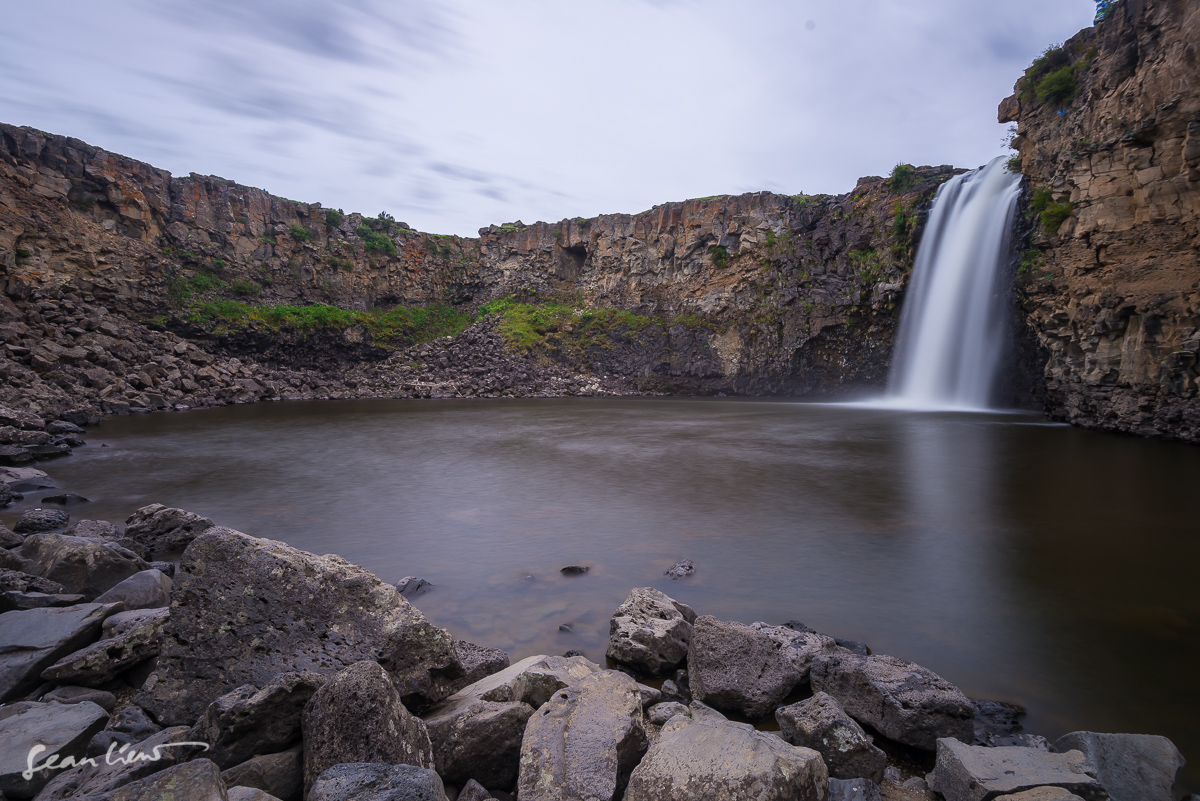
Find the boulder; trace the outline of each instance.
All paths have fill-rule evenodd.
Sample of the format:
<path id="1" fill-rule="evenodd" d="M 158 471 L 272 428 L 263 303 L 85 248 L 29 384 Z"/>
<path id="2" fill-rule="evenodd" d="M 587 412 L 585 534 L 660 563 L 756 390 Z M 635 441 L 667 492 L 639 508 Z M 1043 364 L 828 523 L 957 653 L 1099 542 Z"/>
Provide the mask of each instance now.
<path id="1" fill-rule="evenodd" d="M 124 537 L 139 545 L 150 553 L 182 550 L 203 533 L 214 526 L 211 520 L 181 509 L 167 507 L 161 504 L 153 504 L 139 509 L 127 518 Z"/>
<path id="2" fill-rule="evenodd" d="M 829 778 L 829 794 L 828 801 L 883 801 L 879 785 L 869 779 L 861 778 L 846 780 L 841 780 L 834 778 Z"/>
<path id="3" fill-rule="evenodd" d="M 475 682 L 510 666 L 509 656 L 502 650 L 482 646 L 463 640 L 454 640 L 453 646 L 461 667 L 462 675 L 452 677 L 441 673 L 434 675 L 434 696 L 447 697 Z"/>
<path id="4" fill-rule="evenodd" d="M 925 750 L 935 750 L 938 738 L 952 737 L 968 743 L 973 737 L 974 710 L 969 699 L 952 684 L 926 668 L 886 655 L 865 656 L 847 653 L 819 656 L 812 665 L 811 682 L 814 691 L 825 692 L 834 697 L 851 716 L 892 740 Z"/>
<path id="5" fill-rule="evenodd" d="M 457 801 L 494 801 L 494 797 L 481 785 L 473 780 L 469 780 L 460 790 L 457 797 Z"/>
<path id="6" fill-rule="evenodd" d="M 68 535 L 104 541 L 118 539 L 121 535 L 116 525 L 106 521 L 82 519 L 77 521 L 68 528 L 64 533 Z"/>
<path id="7" fill-rule="evenodd" d="M 531 717 L 525 731 L 521 747 L 517 795 L 523 801 L 554 800 L 577 798 L 610 801 L 621 797 L 631 773 L 646 749 L 642 707 L 636 683 L 627 675 L 614 671 L 602 671 L 588 676 L 558 692 Z"/>
<path id="8" fill-rule="evenodd" d="M 228 801 L 227 789 L 215 764 L 206 759 L 197 759 L 173 766 L 115 790 L 105 801 L 145 801 L 152 799 L 175 801 Z"/>
<path id="9" fill-rule="evenodd" d="M 104 709 L 107 713 L 111 713 L 116 704 L 116 698 L 113 693 L 88 687 L 74 686 L 60 686 L 43 696 L 41 700 L 48 702 L 53 702 L 65 704 L 73 704 L 85 702 L 94 703 Z"/>
<path id="10" fill-rule="evenodd" d="M 395 585 L 398 591 L 407 598 L 411 598 L 433 589 L 435 585 L 421 578 L 414 576 L 405 576 L 399 581 Z"/>
<path id="11" fill-rule="evenodd" d="M 66 526 L 69 520 L 69 514 L 63 510 L 55 510 L 36 508 L 23 513 L 13 528 L 14 532 L 21 534 L 29 534 L 45 532 Z"/>
<path id="12" fill-rule="evenodd" d="M 157 569 L 151 568 L 134 574 L 100 595 L 96 600 L 100 603 L 122 601 L 125 605 L 126 610 L 151 609 L 166 607 L 170 605 L 170 595 L 173 584 L 172 580 Z"/>
<path id="13" fill-rule="evenodd" d="M 290 799 L 299 795 L 303 787 L 303 745 L 298 745 L 290 749 L 281 752 L 256 756 L 222 772 L 222 778 L 229 787 L 240 786 L 256 788 L 281 799 Z"/>
<path id="14" fill-rule="evenodd" d="M 118 638 L 142 626 L 149 621 L 157 621 L 164 624 L 169 617 L 170 611 L 168 607 L 153 609 L 141 609 L 119 612 L 105 619 L 101 631 L 101 639 L 113 639 Z"/>
<path id="15" fill-rule="evenodd" d="M 886 754 L 874 745 L 872 739 L 843 709 L 833 697 L 823 692 L 817 692 L 813 697 L 795 704 L 778 708 L 774 714 L 784 740 L 794 745 L 813 749 L 820 753 L 826 764 L 830 777 L 844 780 L 864 778 L 880 783 L 887 763 Z"/>
<path id="16" fill-rule="evenodd" d="M 89 701 L 77 704 L 28 703 L 16 712 L 0 720 L 0 792 L 10 798 L 32 798 L 64 767 L 72 767 L 85 757 L 84 748 L 93 735 L 104 727 L 109 715 L 99 706 Z M 30 766 L 50 765 L 49 769 L 37 770 L 27 777 L 27 771 Z"/>
<path id="17" fill-rule="evenodd" d="M 25 536 L 16 533 L 2 524 L 0 524 L 0 548 L 5 549 L 9 549 L 19 547 Z M 0 506 L 7 505 L 2 496 L 0 497 Z M 20 500 L 19 497 L 14 500 Z"/>
<path id="18" fill-rule="evenodd" d="M 366 659 L 376 660 L 385 667 L 401 694 L 423 704 L 440 699 L 433 680 L 439 673 L 456 677 L 461 670 L 448 633 L 433 626 L 392 587 L 364 569 L 333 555 L 315 556 L 274 541 L 253 538 L 229 529 L 215 527 L 194 541 L 184 553 L 172 593 L 172 610 L 154 681 L 149 681 L 137 701 L 163 723 L 192 723 L 214 699 L 243 684 L 264 685 L 279 673 L 313 670 L 329 677 L 351 664 Z"/>
<path id="19" fill-rule="evenodd" d="M 34 592 L 23 592 L 11 590 L 0 593 L 0 613 L 11 611 L 34 609 L 49 607 L 59 607 L 72 606 L 86 601 L 85 596 L 77 594 L 53 594 Z"/>
<path id="20" fill-rule="evenodd" d="M 342 763 L 331 767 L 322 773 L 306 796 L 306 801 L 446 801 L 446 796 L 441 779 L 435 771 L 405 764 L 355 763 Z"/>
<path id="21" fill-rule="evenodd" d="M 723 721 L 698 721 L 678 716 L 667 723 L 658 739 L 633 772 L 624 797 L 625 801 L 689 801 L 700 798 L 710 801 L 741 801 L 746 798 L 761 801 L 825 801 L 828 782 L 826 769 L 819 754 L 809 749 L 792 746 L 773 734 L 757 731 L 748 725 Z"/>
<path id="22" fill-rule="evenodd" d="M 302 713 L 306 797 L 317 779 L 327 768 L 358 758 L 391 765 L 404 764 L 433 769 L 435 764 L 431 743 L 424 722 L 410 714 L 402 703 L 400 694 L 383 668 L 374 661 L 362 661 L 347 668 L 329 679 L 312 697 Z"/>
<path id="23" fill-rule="evenodd" d="M 662 574 L 673 580 L 678 580 L 693 574 L 695 569 L 692 560 L 688 559 L 683 559 L 675 563 Z"/>
<path id="24" fill-rule="evenodd" d="M 282 751 L 300 739 L 302 714 L 308 701 L 325 682 L 325 676 L 311 671 L 281 674 L 260 689 L 252 685 L 244 685 L 213 701 L 189 734 L 189 740 L 207 743 L 210 747 L 203 755 L 224 770 L 240 764 L 258 754 L 270 754 Z"/>
<path id="25" fill-rule="evenodd" d="M 91 687 L 98 687 L 111 681 L 127 669 L 159 654 L 166 618 L 158 616 L 145 618 L 142 623 L 117 636 L 98 641 L 61 659 L 43 671 L 41 676 L 44 680 L 64 684 L 68 683 Z"/>
<path id="26" fill-rule="evenodd" d="M 691 647 L 688 657 L 688 671 L 692 697 L 724 711 L 739 713 L 751 719 L 762 718 L 780 704 L 801 679 L 792 662 L 769 633 L 741 623 L 720 621 L 710 616 L 697 617 L 693 630 Z"/>
<path id="27" fill-rule="evenodd" d="M 15 571 L 23 571 L 25 564 L 21 558 L 13 551 L 6 549 L 0 549 L 0 569 Z"/>
<path id="28" fill-rule="evenodd" d="M 135 705 L 131 705 L 124 708 L 111 717 L 104 731 L 100 732 L 88 743 L 87 756 L 96 756 L 106 754 L 113 742 L 117 743 L 117 748 L 125 744 L 137 744 L 163 730 L 158 725 L 152 722 L 143 710 Z M 180 727 L 186 735 L 186 727 Z"/>
<path id="29" fill-rule="evenodd" d="M 157 732 L 139 740 L 132 746 L 119 753 L 122 743 L 117 743 L 111 751 L 87 752 L 96 764 L 87 764 L 59 773 L 49 782 L 38 796 L 36 801 L 90 801 L 110 798 L 109 793 L 176 764 L 183 749 L 173 745 L 186 741 L 186 727 L 175 727 Z"/>
<path id="30" fill-rule="evenodd" d="M 0 702 L 6 702 L 28 693 L 42 682 L 41 672 L 66 655 L 75 652 L 98 636 L 103 619 L 121 609 L 119 604 L 96 604 L 92 603 L 60 608 L 45 608 L 8 612 L 0 616 Z"/>
<path id="31" fill-rule="evenodd" d="M 88 539 L 57 534 L 36 534 L 27 536 L 18 553 L 27 562 L 26 571 L 61 584 L 67 592 L 82 594 L 90 598 L 94 598 L 138 572 L 148 569 L 148 564 L 132 552 L 113 543 L 103 543 Z"/>
<path id="32" fill-rule="evenodd" d="M 228 787 L 227 794 L 228 801 L 281 801 L 279 798 L 260 789 L 241 786 L 230 786 L 226 783 Z"/>
<path id="33" fill-rule="evenodd" d="M 53 487 L 54 483 L 45 472 L 34 468 L 20 467 L 0 466 L 0 486 L 12 492 L 25 492 L 48 487 Z"/>
<path id="34" fill-rule="evenodd" d="M 423 719 L 429 734 L 438 774 L 452 784 L 461 785 L 472 779 L 489 788 L 509 790 L 517 781 L 523 738 L 527 722 L 534 713 L 534 707 L 519 701 L 501 702 L 481 700 L 468 694 L 464 696 L 456 695 L 436 705 Z"/>
<path id="35" fill-rule="evenodd" d="M 1172 741 L 1163 736 L 1132 734 L 1113 734 L 1079 731 L 1064 735 L 1054 742 L 1052 750 L 1061 754 L 1074 750 L 1082 752 L 1095 769 L 1095 775 L 1113 801 L 1175 801 L 1179 796 L 1177 790 L 1178 774 L 1187 763 Z"/>
<path id="36" fill-rule="evenodd" d="M 930 788 L 944 796 L 947 801 L 986 801 L 1004 794 L 1010 794 L 1045 786 L 1061 787 L 1089 801 L 1102 801 L 1108 797 L 1102 785 L 1090 772 L 1092 768 L 1084 754 L 1078 751 L 1056 754 L 1033 748 L 1003 746 L 994 748 L 967 745 L 953 738 L 942 738 L 937 741 L 935 770 L 927 777 Z"/>
<path id="37" fill-rule="evenodd" d="M 581 656 L 569 657 L 538 655 L 526 658 L 497 673 L 488 676 L 458 691 L 452 698 L 468 696 L 482 700 L 502 702 L 519 701 L 528 704 L 536 709 L 543 705 L 555 692 L 603 669 Z"/>
<path id="38" fill-rule="evenodd" d="M 683 704 L 675 702 L 656 703 L 647 710 L 646 716 L 648 721 L 653 724 L 661 726 L 666 724 L 671 718 L 677 715 L 682 715 L 686 717 L 691 717 L 691 711 L 689 707 Z"/>
<path id="39" fill-rule="evenodd" d="M 778 645 L 783 656 L 788 660 L 797 676 L 797 683 L 809 680 L 811 666 L 817 657 L 841 653 L 835 639 L 809 630 L 797 630 L 788 625 L 780 626 L 771 626 L 761 622 L 752 623 L 752 628 L 762 632 Z"/>
<path id="40" fill-rule="evenodd" d="M 60 584 L 41 577 L 32 575 L 21 570 L 0 568 L 0 591 L 35 592 L 45 594 L 64 594 L 65 588 Z"/>
<path id="41" fill-rule="evenodd" d="M 659 676 L 671 671 L 687 657 L 692 633 L 692 625 L 673 599 L 653 588 L 635 588 L 611 617 L 607 653 L 609 658 L 652 676 Z"/>

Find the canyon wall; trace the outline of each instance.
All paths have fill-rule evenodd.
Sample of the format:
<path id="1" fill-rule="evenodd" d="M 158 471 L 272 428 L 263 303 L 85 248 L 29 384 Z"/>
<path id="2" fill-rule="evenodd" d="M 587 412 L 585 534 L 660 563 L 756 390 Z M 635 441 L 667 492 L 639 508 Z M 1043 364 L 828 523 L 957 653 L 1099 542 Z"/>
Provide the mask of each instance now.
<path id="1" fill-rule="evenodd" d="M 1059 76 L 1017 81 L 1016 93 L 1000 105 L 1000 122 L 1017 121 L 1017 146 L 1029 196 L 1041 200 L 1019 274 L 1025 325 L 1040 346 L 1046 407 L 1051 415 L 1084 426 L 1200 441 L 1200 402 L 1197 398 L 1197 355 L 1200 350 L 1200 52 L 1200 3 L 1177 0 L 1120 0 L 1103 22 L 1076 35 L 1051 56 Z"/>

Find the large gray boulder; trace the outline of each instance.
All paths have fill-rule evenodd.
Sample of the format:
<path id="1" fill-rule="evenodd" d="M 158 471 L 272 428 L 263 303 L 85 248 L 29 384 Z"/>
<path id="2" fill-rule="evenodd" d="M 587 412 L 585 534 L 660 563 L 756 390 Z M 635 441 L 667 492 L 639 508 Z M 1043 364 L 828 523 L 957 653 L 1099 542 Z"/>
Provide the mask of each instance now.
<path id="1" fill-rule="evenodd" d="M 24 512 L 13 527 L 13 531 L 18 534 L 29 534 L 49 531 L 66 526 L 69 520 L 69 514 L 64 510 L 35 508 Z"/>
<path id="2" fill-rule="evenodd" d="M 325 682 L 323 674 L 309 672 L 281 674 L 260 689 L 252 685 L 244 685 L 213 701 L 189 734 L 189 740 L 207 743 L 211 747 L 203 754 L 223 770 L 238 765 L 256 755 L 280 752 L 300 739 L 302 714 L 308 701 Z"/>
<path id="3" fill-rule="evenodd" d="M 433 683 L 434 697 L 446 697 L 479 680 L 509 667 L 511 663 L 509 656 L 503 650 L 486 647 L 462 640 L 453 640 L 453 647 L 460 664 L 462 673 L 458 676 L 451 676 L 444 673 L 435 673 Z"/>
<path id="4" fill-rule="evenodd" d="M 82 594 L 89 598 L 96 597 L 138 572 L 149 569 L 149 565 L 134 553 L 116 544 L 57 534 L 33 534 L 26 537 L 18 553 L 26 562 L 25 571 L 61 584 L 66 592 Z"/>
<path id="5" fill-rule="evenodd" d="M 323 772 L 305 797 L 307 801 L 447 801 L 442 781 L 435 771 L 405 764 L 356 763 L 343 763 L 331 767 Z"/>
<path id="6" fill-rule="evenodd" d="M 69 768 L 85 758 L 85 746 L 92 736 L 103 728 L 109 716 L 99 705 L 88 702 L 78 704 L 26 703 L 16 712 L 0 719 L 0 788 L 0 792 L 10 798 L 31 798 L 57 774 L 59 764 Z M 56 768 L 38 770 L 27 776 L 30 765 L 38 766 L 47 764 Z"/>
<path id="7" fill-rule="evenodd" d="M 127 518 L 124 537 L 149 553 L 180 551 L 214 525 L 212 520 L 181 509 L 167 507 L 161 504 L 153 504 L 139 509 Z"/>
<path id="8" fill-rule="evenodd" d="M 604 671 L 590 675 L 558 692 L 529 719 L 521 746 L 517 796 L 523 801 L 559 801 L 563 799 L 590 799 L 609 801 L 620 798 L 632 771 L 645 752 L 646 744 L 641 700 L 637 685 L 630 676 L 614 671 Z"/>
<path id="9" fill-rule="evenodd" d="M 109 794 L 105 801 L 178 801 L 228 801 L 227 789 L 215 764 L 205 758 L 182 763 L 155 773 L 148 777 L 124 786 Z"/>
<path id="10" fill-rule="evenodd" d="M 771 626 L 761 622 L 755 622 L 751 627 L 765 634 L 779 646 L 781 654 L 786 658 L 797 676 L 797 683 L 810 680 L 810 667 L 818 657 L 842 653 L 845 649 L 840 648 L 834 638 L 818 633 L 806 628 L 795 628 L 795 624 L 779 626 Z"/>
<path id="11" fill-rule="evenodd" d="M 791 660 L 775 640 L 762 630 L 741 623 L 720 621 L 710 616 L 699 616 L 693 627 L 691 647 L 688 657 L 688 673 L 692 697 L 723 711 L 739 713 L 751 719 L 762 718 L 774 710 L 799 682 L 800 678 Z"/>
<path id="12" fill-rule="evenodd" d="M 834 778 L 829 778 L 829 794 L 828 801 L 882 801 L 881 791 L 878 784 L 868 779 L 861 778 L 846 780 L 841 780 Z"/>
<path id="13" fill-rule="evenodd" d="M 695 619 L 695 613 L 687 606 L 676 602 L 661 591 L 651 588 L 635 588 L 611 617 L 607 654 L 609 658 L 652 676 L 659 676 L 671 671 L 687 657 L 692 631 L 691 621 Z"/>
<path id="14" fill-rule="evenodd" d="M 845 652 L 819 656 L 811 667 L 812 690 L 829 693 L 855 719 L 870 726 L 892 740 L 933 752 L 939 738 L 951 737 L 969 743 L 974 737 L 974 709 L 969 699 L 952 684 L 926 668 L 886 655 L 865 656 Z"/>
<path id="15" fill-rule="evenodd" d="M 1095 769 L 1097 778 L 1113 801 L 1175 801 L 1179 796 L 1177 789 L 1178 776 L 1186 762 L 1172 741 L 1163 736 L 1132 734 L 1115 734 L 1078 731 L 1064 735 L 1054 742 L 1052 750 L 1061 754 L 1074 750 L 1082 752 Z"/>
<path id="16" fill-rule="evenodd" d="M 111 754 L 106 757 L 107 751 L 91 755 L 97 765 L 86 764 L 55 775 L 37 797 L 37 801 L 69 801 L 107 799 L 109 793 L 177 764 L 183 749 L 174 745 L 186 741 L 187 727 L 174 727 L 152 734 L 119 753 L 120 744 L 114 745 Z M 146 755 L 143 760 L 138 755 Z"/>
<path id="17" fill-rule="evenodd" d="M 462 785 L 473 779 L 489 789 L 510 790 L 517 780 L 522 742 L 527 722 L 534 713 L 534 707 L 521 701 L 499 702 L 482 700 L 469 694 L 456 695 L 435 705 L 423 718 L 431 741 L 438 774 L 451 784 Z"/>
<path id="18" fill-rule="evenodd" d="M 938 739 L 935 769 L 927 778 L 930 788 L 944 796 L 947 801 L 988 801 L 998 796 L 1048 786 L 1064 788 L 1088 801 L 1103 801 L 1109 797 L 1103 787 L 1092 773 L 1093 769 L 1084 754 L 1078 751 L 1056 754 L 1037 748 L 1006 746 L 996 747 L 970 746 L 952 738 Z"/>
<path id="19" fill-rule="evenodd" d="M 811 749 L 796 747 L 771 734 L 757 731 L 748 725 L 716 720 L 696 721 L 681 716 L 672 719 L 663 728 L 662 733 L 632 774 L 624 797 L 625 801 L 691 801 L 702 798 L 706 801 L 825 801 L 827 794 L 827 772 L 819 754 Z"/>
<path id="20" fill-rule="evenodd" d="M 461 671 L 449 633 L 433 626 L 392 587 L 364 569 L 333 555 L 315 556 L 275 541 L 254 538 L 227 528 L 213 528 L 198 538 L 184 552 L 173 590 L 171 615 L 154 679 L 148 682 L 137 701 L 163 723 L 193 723 L 213 699 L 245 684 L 264 685 L 281 672 L 315 671 L 330 676 L 358 661 L 369 659 L 384 665 L 401 694 L 423 704 L 438 700 L 433 681 L 439 672 L 455 676 Z"/>
<path id="21" fill-rule="evenodd" d="M 54 595 L 64 593 L 65 589 L 61 584 L 24 572 L 24 562 L 21 569 L 12 569 L 0 568 L 0 591 L 31 592 Z"/>
<path id="22" fill-rule="evenodd" d="M 392 765 L 405 764 L 432 769 L 436 766 L 425 723 L 409 713 L 402 703 L 400 694 L 383 668 L 377 662 L 363 661 L 350 666 L 327 681 L 313 696 L 302 713 L 306 796 L 318 777 L 330 767 L 356 759 Z"/>
<path id="23" fill-rule="evenodd" d="M 166 607 L 170 605 L 170 595 L 173 584 L 172 580 L 159 570 L 151 568 L 134 574 L 108 590 L 96 598 L 97 602 L 124 602 L 126 610 L 150 609 Z"/>
<path id="24" fill-rule="evenodd" d="M 34 592 L 4 591 L 0 593 L 0 613 L 11 611 L 17 611 L 49 607 L 59 607 L 72 606 L 86 601 L 85 596 L 77 594 L 50 594 Z"/>
<path id="25" fill-rule="evenodd" d="M 126 670 L 158 654 L 161 646 L 164 625 L 167 619 L 166 610 L 159 614 L 145 617 L 139 625 L 130 628 L 119 635 L 104 639 L 64 657 L 43 671 L 41 676 L 44 680 L 62 684 L 74 684 L 86 687 L 98 687 L 111 681 Z"/>
<path id="26" fill-rule="evenodd" d="M 258 755 L 222 772 L 222 778 L 229 787 L 241 786 L 259 789 L 281 799 L 290 799 L 298 795 L 303 789 L 303 745 L 297 745 L 290 749 L 278 753 Z"/>
<path id="27" fill-rule="evenodd" d="M 92 603 L 66 607 L 44 608 L 0 613 L 0 702 L 6 702 L 29 692 L 42 682 L 40 673 L 64 656 L 74 652 L 96 639 L 106 617 L 121 610 L 121 604 L 96 604 Z"/>
<path id="28" fill-rule="evenodd" d="M 505 702 L 523 702 L 536 709 L 546 703 L 555 692 L 603 670 L 600 666 L 581 656 L 571 657 L 536 655 L 524 659 L 502 670 L 488 676 L 458 691 L 453 697 L 470 697 L 486 701 Z"/>
<path id="29" fill-rule="evenodd" d="M 887 761 L 886 754 L 874 745 L 872 739 L 843 709 L 833 697 L 823 692 L 818 692 L 812 697 L 795 704 L 778 708 L 775 713 L 783 738 L 793 745 L 810 748 L 821 754 L 832 778 L 843 779 L 866 778 L 880 783 Z"/>

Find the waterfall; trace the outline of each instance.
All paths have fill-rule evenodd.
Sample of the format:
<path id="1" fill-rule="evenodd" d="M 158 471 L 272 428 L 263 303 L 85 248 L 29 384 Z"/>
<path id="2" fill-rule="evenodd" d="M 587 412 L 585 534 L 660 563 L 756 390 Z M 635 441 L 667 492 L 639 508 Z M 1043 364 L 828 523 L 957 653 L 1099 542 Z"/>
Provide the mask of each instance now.
<path id="1" fill-rule="evenodd" d="M 979 169 L 956 176 L 939 187 L 918 252 L 903 308 L 888 389 L 888 406 L 924 409 L 987 409 L 1009 332 L 1009 294 L 1005 267 L 1010 256 L 1012 224 L 1020 191 L 1021 176 L 1007 171 L 1004 157 L 999 157 Z"/>

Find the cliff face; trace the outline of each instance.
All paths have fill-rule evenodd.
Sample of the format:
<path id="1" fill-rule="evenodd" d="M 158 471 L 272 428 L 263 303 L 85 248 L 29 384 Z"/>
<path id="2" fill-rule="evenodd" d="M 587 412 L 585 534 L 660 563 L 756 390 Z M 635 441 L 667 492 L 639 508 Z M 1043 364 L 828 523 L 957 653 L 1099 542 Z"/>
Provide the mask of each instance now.
<path id="1" fill-rule="evenodd" d="M 1200 441 L 1200 403 L 1197 399 L 1197 355 L 1200 350 L 1200 52 L 1200 4 L 1178 0 L 1121 0 L 1106 20 L 1072 38 L 1043 65 L 1059 71 L 1058 84 L 1032 76 L 1017 83 L 1017 94 L 1000 104 L 1000 120 L 1019 122 L 1016 145 L 1034 209 L 1041 209 L 1020 272 L 1025 324 L 1043 349 L 1047 411 L 1079 425 Z"/>
<path id="2" fill-rule="evenodd" d="M 614 327 L 603 339 L 572 345 L 570 330 L 557 331 L 537 346 L 541 355 L 580 370 L 626 374 L 647 390 L 828 395 L 883 384 L 890 359 L 900 296 L 906 283 L 924 215 L 936 187 L 955 171 L 948 167 L 901 170 L 893 179 L 868 178 L 844 196 L 789 196 L 764 193 L 666 204 L 637 215 L 614 215 L 529 225 L 515 223 L 483 229 L 477 239 L 419 233 L 387 217 L 369 218 L 288 200 L 216 177 L 179 177 L 75 140 L 0 124 L 0 253 L 6 292 L 16 302 L 66 292 L 136 320 L 151 321 L 245 357 L 313 363 L 302 351 L 320 337 L 302 336 L 275 348 L 261 331 L 207 332 L 188 315 L 195 303 L 233 300 L 257 306 L 324 303 L 348 309 L 443 304 L 469 309 L 499 297 L 564 300 L 581 308 L 612 308 L 635 312 L 648 322 Z M 346 359 L 381 358 L 387 351 L 359 347 L 361 337 L 339 351 Z"/>

